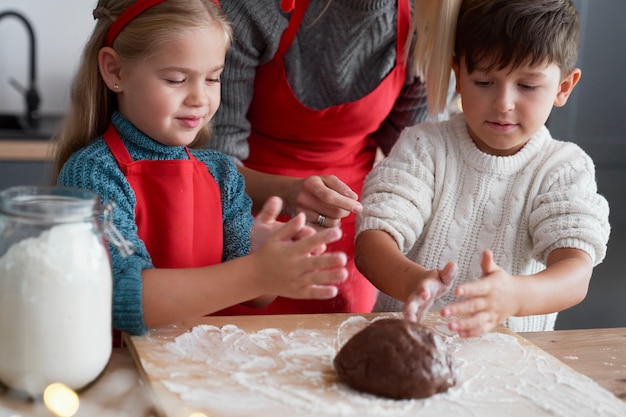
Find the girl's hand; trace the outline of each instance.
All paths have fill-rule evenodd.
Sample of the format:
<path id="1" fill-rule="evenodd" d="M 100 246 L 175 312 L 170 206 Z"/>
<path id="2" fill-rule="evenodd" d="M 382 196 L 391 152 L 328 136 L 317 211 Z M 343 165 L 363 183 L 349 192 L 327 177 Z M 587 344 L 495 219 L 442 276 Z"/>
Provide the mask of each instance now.
<path id="1" fill-rule="evenodd" d="M 452 320 L 449 324 L 450 330 L 457 331 L 460 337 L 470 337 L 479 336 L 490 331 L 517 311 L 519 302 L 515 288 L 515 278 L 498 266 L 493 259 L 493 253 L 489 250 L 485 250 L 482 255 L 481 266 L 483 273 L 482 278 L 478 281 L 459 285 L 456 289 L 456 296 L 464 300 L 444 307 L 441 312 L 443 317 L 461 316 L 462 318 Z"/>
<path id="2" fill-rule="evenodd" d="M 358 213 L 362 211 L 362 205 L 358 201 L 358 195 L 345 184 L 335 176 L 312 176 L 294 181 L 288 194 L 286 213 L 290 215 L 301 212 L 305 213 L 307 221 L 317 228 L 326 228 L 339 227 L 342 219 L 353 213 Z M 319 215 L 324 217 L 323 223 L 318 225 Z"/>
<path id="3" fill-rule="evenodd" d="M 251 245 L 250 252 L 258 250 L 263 243 L 267 240 L 269 236 L 285 224 L 285 223 L 276 220 L 282 209 L 283 201 L 278 197 L 275 196 L 268 199 L 261 210 L 257 215 L 251 229 L 250 236 L 250 241 Z M 296 240 L 313 234 L 316 232 L 314 228 L 307 226 L 303 226 L 294 237 Z M 324 252 L 326 248 L 322 246 L 320 253 Z"/>
<path id="4" fill-rule="evenodd" d="M 347 258 L 343 252 L 325 253 L 327 245 L 339 239 L 342 234 L 341 229 L 337 228 L 326 229 L 316 233 L 308 231 L 304 214 L 300 213 L 289 221 L 279 226 L 252 255 L 257 258 L 259 275 L 263 281 L 262 285 L 266 289 L 265 293 L 296 299 L 327 299 L 335 297 L 338 291 L 336 285 L 347 278 L 348 272 L 346 268 Z M 268 208 L 268 212 L 274 213 L 273 209 Z"/>
<path id="5" fill-rule="evenodd" d="M 435 300 L 450 288 L 456 276 L 457 270 L 457 264 L 451 261 L 446 264 L 442 270 L 436 270 L 430 271 L 427 277 L 421 281 L 421 285 L 411 294 L 405 303 L 403 309 L 404 316 L 407 320 L 420 323 L 423 319 L 425 314 L 430 308 Z"/>

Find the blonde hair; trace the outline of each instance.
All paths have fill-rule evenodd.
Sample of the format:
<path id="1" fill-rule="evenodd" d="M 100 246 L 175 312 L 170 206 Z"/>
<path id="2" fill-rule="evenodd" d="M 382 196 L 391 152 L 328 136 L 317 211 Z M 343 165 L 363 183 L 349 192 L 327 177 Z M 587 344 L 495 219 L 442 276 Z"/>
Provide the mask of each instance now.
<path id="1" fill-rule="evenodd" d="M 405 48 L 405 57 L 408 63 L 410 73 L 420 78 L 426 85 L 428 109 L 431 116 L 441 113 L 446 105 L 453 60 L 457 19 L 462 0 L 414 0 L 414 6 L 412 24 L 412 30 Z"/>
<path id="2" fill-rule="evenodd" d="M 99 0 L 93 15 L 98 21 L 83 51 L 80 64 L 71 85 L 69 110 L 56 137 L 57 144 L 54 167 L 54 182 L 64 164 L 73 153 L 91 143 L 105 131 L 117 106 L 116 95 L 108 89 L 99 72 L 98 61 L 98 53 L 105 43 L 105 36 L 114 19 L 136 0 Z M 160 46 L 189 29 L 211 27 L 217 25 L 222 28 L 228 47 L 232 40 L 232 29 L 219 8 L 210 0 L 167 0 L 144 11 L 126 25 L 113 42 L 112 47 L 122 59 L 131 61 L 144 58 L 157 52 Z M 201 146 L 207 142 L 211 134 L 211 126 L 205 126 L 190 146 Z"/>

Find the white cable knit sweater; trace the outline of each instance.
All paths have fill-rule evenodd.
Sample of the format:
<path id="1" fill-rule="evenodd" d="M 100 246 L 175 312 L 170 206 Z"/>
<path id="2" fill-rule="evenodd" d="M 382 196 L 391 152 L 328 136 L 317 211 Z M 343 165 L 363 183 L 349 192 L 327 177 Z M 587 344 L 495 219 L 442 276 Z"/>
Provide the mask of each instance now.
<path id="1" fill-rule="evenodd" d="M 513 275 L 533 274 L 543 269 L 548 255 L 552 250 L 565 247 L 581 249 L 589 254 L 595 266 L 603 260 L 610 231 L 608 220 L 609 210 L 607 200 L 597 193 L 594 164 L 588 155 L 575 144 L 552 139 L 547 128 L 540 129 L 521 150 L 512 156 L 502 157 L 485 154 L 476 147 L 468 134 L 463 113 L 441 123 L 424 123 L 405 130 L 389 156 L 378 164 L 366 179 L 362 197 L 364 211 L 357 219 L 357 234 L 365 230 L 380 229 L 391 234 L 407 257 L 430 269 L 441 268 L 450 260 L 456 261 L 459 267 L 455 284 L 478 279 L 481 275 L 480 256 L 483 249 L 492 249 L 496 263 Z M 503 323 L 515 332 L 554 330 L 555 314 L 510 318 Z M 381 293 L 376 307 L 376 311 L 400 311 L 402 303 Z M 456 300 L 452 289 L 438 300 L 433 308 L 437 309 Z"/>

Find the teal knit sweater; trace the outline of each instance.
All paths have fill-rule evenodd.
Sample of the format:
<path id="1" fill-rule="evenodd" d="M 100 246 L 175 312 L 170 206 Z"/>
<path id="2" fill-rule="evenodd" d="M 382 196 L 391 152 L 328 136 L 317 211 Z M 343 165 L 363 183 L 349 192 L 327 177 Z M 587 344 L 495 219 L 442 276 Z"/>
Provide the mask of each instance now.
<path id="1" fill-rule="evenodd" d="M 134 214 L 136 202 L 134 193 L 102 137 L 98 137 L 93 143 L 73 154 L 66 163 L 59 174 L 58 185 L 78 187 L 91 190 L 99 194 L 104 202 L 115 201 L 114 218 L 114 225 L 128 241 L 135 245 L 137 252 L 125 259 L 114 246 L 109 244 L 111 254 L 114 279 L 113 304 L 113 327 L 136 335 L 147 331 L 143 318 L 141 270 L 154 267 L 144 244 L 138 237 Z M 220 187 L 221 193 L 224 243 L 223 252 L 223 262 L 248 254 L 250 245 L 250 230 L 253 220 L 251 213 L 251 201 L 244 190 L 244 181 L 230 158 L 219 152 L 210 150 L 191 150 L 192 154 L 206 165 Z M 184 147 L 165 146 L 147 137 L 117 112 L 111 119 L 133 160 L 167 160 L 188 159 Z"/>

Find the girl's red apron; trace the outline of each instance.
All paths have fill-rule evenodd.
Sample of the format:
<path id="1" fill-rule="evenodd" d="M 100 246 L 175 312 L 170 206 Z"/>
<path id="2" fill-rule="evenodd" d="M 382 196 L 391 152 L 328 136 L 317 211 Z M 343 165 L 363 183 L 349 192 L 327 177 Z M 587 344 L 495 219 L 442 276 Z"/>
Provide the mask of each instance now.
<path id="1" fill-rule="evenodd" d="M 160 268 L 182 268 L 206 266 L 222 262 L 223 242 L 223 226 L 220 188 L 204 163 L 200 162 L 186 149 L 189 160 L 133 160 L 112 124 L 104 134 L 104 139 L 133 190 L 136 197 L 135 216 L 139 238 L 143 241 L 155 267 Z M 119 333 L 115 332 L 114 337 L 115 346 L 119 346 Z"/>
<path id="2" fill-rule="evenodd" d="M 406 80 L 406 67 L 403 61 L 403 48 L 410 26 L 410 0 L 398 0 L 396 55 L 396 64 L 394 68 L 375 90 L 359 100 L 316 111 L 305 106 L 296 98 L 287 81 L 283 59 L 297 32 L 308 5 L 308 0 L 298 0 L 288 26 L 282 36 L 277 53 L 271 61 L 257 69 L 254 96 L 248 115 L 253 130 L 249 138 L 250 156 L 244 163 L 247 167 L 264 172 L 299 177 L 315 175 L 336 175 L 360 196 L 364 178 L 372 168 L 376 152 L 376 145 L 370 135 L 375 132 L 390 112 Z M 296 300 L 280 298 L 264 309 L 255 309 L 238 306 L 223 311 L 218 314 L 254 314 L 340 312 L 371 312 L 376 298 L 376 290 L 357 270 L 353 263 L 355 218 L 354 214 L 342 220 L 343 238 L 329 247 L 329 251 L 345 251 L 349 258 L 349 278 L 339 286 L 339 295 L 332 300 Z"/>

